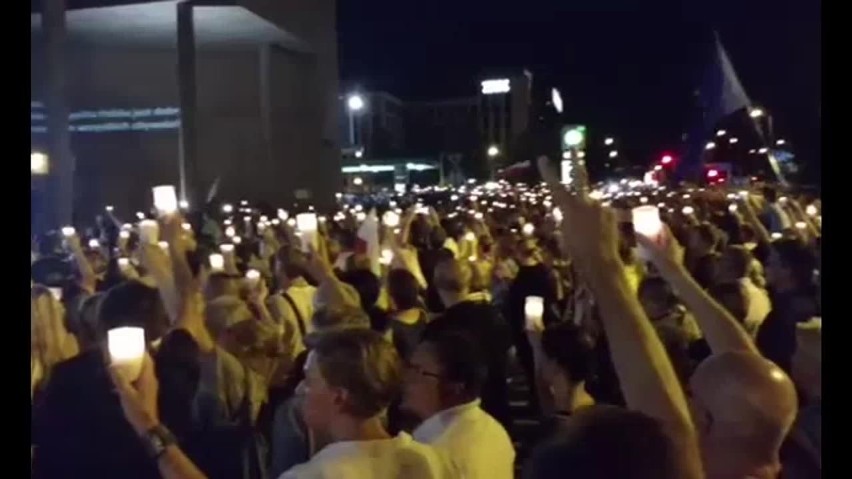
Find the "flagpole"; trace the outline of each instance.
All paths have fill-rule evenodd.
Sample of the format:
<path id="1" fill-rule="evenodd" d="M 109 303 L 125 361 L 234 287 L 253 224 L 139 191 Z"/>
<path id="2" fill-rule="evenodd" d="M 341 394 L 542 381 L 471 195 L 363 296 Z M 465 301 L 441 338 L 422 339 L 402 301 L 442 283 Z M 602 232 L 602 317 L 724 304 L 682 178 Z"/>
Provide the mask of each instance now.
<path id="1" fill-rule="evenodd" d="M 767 160 L 777 179 L 780 184 L 785 187 L 789 185 L 781 170 L 777 160 L 772 150 L 770 143 L 774 138 L 770 136 L 767 140 L 767 137 L 760 125 L 758 119 L 761 117 L 752 117 L 749 115 L 763 145 L 767 152 Z M 765 114 L 767 117 L 770 134 L 771 136 L 772 124 L 771 115 L 764 110 Z M 751 107 L 746 112 L 751 113 Z"/>

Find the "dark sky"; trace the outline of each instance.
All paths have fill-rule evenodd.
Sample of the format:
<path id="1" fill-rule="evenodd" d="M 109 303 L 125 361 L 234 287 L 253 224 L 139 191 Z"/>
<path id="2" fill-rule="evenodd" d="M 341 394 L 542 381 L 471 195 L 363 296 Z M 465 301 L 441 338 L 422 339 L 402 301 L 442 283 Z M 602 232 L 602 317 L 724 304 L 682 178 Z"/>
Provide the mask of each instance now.
<path id="1" fill-rule="evenodd" d="M 451 0 L 344 0 L 338 2 L 339 58 L 344 88 L 382 89 L 406 98 L 439 98 L 445 95 L 465 95 L 476 90 L 478 78 L 506 68 L 529 68 L 538 86 L 559 87 L 572 116 L 592 124 L 605 125 L 616 134 L 662 143 L 677 141 L 681 132 L 686 131 L 691 92 L 699 83 L 704 55 L 716 29 L 750 98 L 774 112 L 777 132 L 809 146 L 818 140 L 821 73 L 820 2 L 813 0 L 781 0 L 656 2 L 632 0 L 525 0 L 519 1 Z"/>
<path id="2" fill-rule="evenodd" d="M 507 70 L 530 69 L 537 87 L 559 87 L 571 118 L 643 145 L 642 149 L 676 143 L 690 121 L 691 91 L 698 85 L 713 29 L 718 32 L 750 98 L 773 112 L 776 131 L 813 157 L 819 152 L 821 63 L 820 0 L 661 0 L 337 0 L 340 74 L 343 89 L 385 90 L 406 99 L 430 99 L 475 93 L 478 79 Z M 125 0 L 68 0 L 71 7 L 129 2 Z"/>

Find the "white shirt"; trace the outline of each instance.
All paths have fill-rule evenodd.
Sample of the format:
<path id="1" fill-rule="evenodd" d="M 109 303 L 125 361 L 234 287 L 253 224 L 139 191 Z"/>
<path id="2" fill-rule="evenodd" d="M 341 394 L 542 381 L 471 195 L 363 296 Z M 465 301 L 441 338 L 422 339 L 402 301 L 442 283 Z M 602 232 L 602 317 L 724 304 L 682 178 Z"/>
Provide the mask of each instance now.
<path id="1" fill-rule="evenodd" d="M 433 448 L 416 442 L 407 433 L 401 433 L 394 438 L 368 441 L 349 441 L 333 443 L 325 447 L 307 462 L 293 467 L 281 475 L 279 479 L 448 479 L 445 466 Z"/>
<path id="2" fill-rule="evenodd" d="M 439 412 L 422 423 L 412 434 L 416 441 L 432 445 L 449 463 L 455 477 L 466 479 L 514 479 L 514 469 L 515 451 L 510 438 L 503 426 L 487 413 L 480 408 L 480 399 Z"/>
<path id="3" fill-rule="evenodd" d="M 741 278 L 740 283 L 744 289 L 747 300 L 747 312 L 745 320 L 745 327 L 750 334 L 755 335 L 759 327 L 770 313 L 772 309 L 772 304 L 767 292 L 754 284 L 750 278 Z"/>

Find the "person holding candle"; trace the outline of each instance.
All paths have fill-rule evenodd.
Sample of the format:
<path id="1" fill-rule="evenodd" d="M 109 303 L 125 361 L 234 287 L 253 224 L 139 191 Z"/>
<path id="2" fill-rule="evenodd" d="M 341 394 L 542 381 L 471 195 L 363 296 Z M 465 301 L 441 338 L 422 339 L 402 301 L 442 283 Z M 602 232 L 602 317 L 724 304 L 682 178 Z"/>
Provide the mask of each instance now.
<path id="1" fill-rule="evenodd" d="M 157 469 L 139 446 L 136 434 L 122 418 L 122 412 L 106 367 L 107 331 L 122 327 L 143 328 L 146 345 L 157 342 L 169 328 L 170 320 L 157 291 L 138 282 L 127 282 L 111 289 L 106 295 L 100 308 L 98 326 L 101 347 L 89 350 L 56 365 L 44 393 L 43 400 L 33 411 L 32 417 L 35 451 L 32 472 L 33 478 L 78 477 L 121 477 L 131 479 L 152 479 L 158 477 Z"/>

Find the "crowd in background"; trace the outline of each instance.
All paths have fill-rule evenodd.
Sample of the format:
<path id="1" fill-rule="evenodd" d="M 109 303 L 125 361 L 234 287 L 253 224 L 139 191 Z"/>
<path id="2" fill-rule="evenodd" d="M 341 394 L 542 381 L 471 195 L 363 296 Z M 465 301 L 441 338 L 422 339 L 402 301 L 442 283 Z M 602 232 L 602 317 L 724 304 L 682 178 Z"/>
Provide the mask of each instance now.
<path id="1" fill-rule="evenodd" d="M 768 184 L 745 187 L 656 186 L 626 181 L 564 189 L 545 160 L 539 163 L 543 184 L 473 183 L 450 190 L 435 188 L 398 196 L 341 196 L 337 212 L 319 212 L 316 232 L 299 231 L 294 212 L 218 202 L 196 213 L 139 214 L 138 223 L 126 224 L 108 210 L 90 227 L 58 231 L 33 240 L 31 297 L 32 477 L 140 478 L 511 478 L 518 474 L 537 479 L 564 477 L 637 478 L 812 478 L 821 476 L 821 423 L 820 200 Z M 139 377 L 129 378 L 109 364 L 108 331 L 127 326 L 144 328 L 147 351 Z M 655 205 L 665 227 L 653 238 L 634 229 L 632 209 Z M 511 395 L 522 383 L 535 431 L 522 437 Z M 530 308 L 530 298 L 540 298 L 541 309 Z"/>

